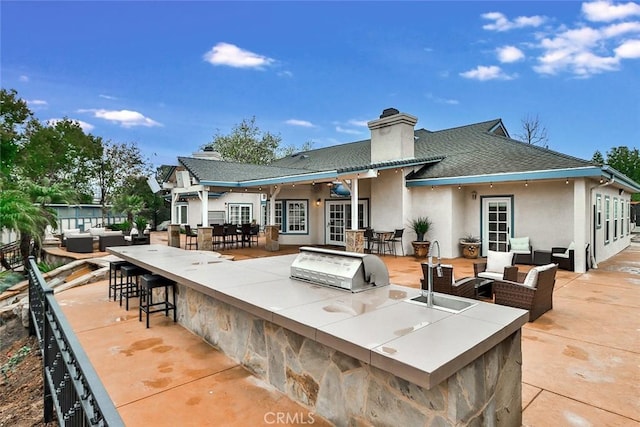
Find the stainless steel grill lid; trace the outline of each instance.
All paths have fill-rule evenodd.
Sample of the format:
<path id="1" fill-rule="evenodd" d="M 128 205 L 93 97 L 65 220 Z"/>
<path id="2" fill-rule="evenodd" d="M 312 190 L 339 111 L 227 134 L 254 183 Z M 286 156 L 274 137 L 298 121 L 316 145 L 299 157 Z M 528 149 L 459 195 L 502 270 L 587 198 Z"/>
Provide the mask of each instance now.
<path id="1" fill-rule="evenodd" d="M 387 267 L 379 257 L 369 254 L 362 254 L 309 247 L 301 247 L 299 254 L 291 266 L 291 278 L 301 280 L 320 285 L 334 287 L 357 292 L 377 287 L 389 285 L 389 276 Z"/>

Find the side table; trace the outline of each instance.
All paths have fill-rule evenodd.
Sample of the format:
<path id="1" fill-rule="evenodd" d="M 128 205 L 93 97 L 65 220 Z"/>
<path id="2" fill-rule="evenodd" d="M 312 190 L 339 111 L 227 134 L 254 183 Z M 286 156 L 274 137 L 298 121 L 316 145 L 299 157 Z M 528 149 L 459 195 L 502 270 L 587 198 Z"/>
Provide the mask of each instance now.
<path id="1" fill-rule="evenodd" d="M 533 260 L 533 264 L 536 265 L 543 265 L 550 264 L 551 262 L 551 251 L 543 250 L 534 250 Z"/>

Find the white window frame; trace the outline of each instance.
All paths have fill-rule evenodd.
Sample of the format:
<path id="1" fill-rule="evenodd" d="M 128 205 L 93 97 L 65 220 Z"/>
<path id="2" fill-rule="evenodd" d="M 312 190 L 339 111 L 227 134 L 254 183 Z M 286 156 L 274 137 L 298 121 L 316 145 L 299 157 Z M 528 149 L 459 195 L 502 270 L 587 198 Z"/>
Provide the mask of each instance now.
<path id="1" fill-rule="evenodd" d="M 297 234 L 309 234 L 309 200 L 305 199 L 293 199 L 289 200 L 276 200 L 275 205 L 275 225 L 279 226 L 281 234 L 288 234 L 292 235 Z M 270 203 L 266 203 L 265 216 L 268 219 L 270 212 Z M 302 209 L 301 216 L 291 211 L 297 206 Z"/>
<path id="2" fill-rule="evenodd" d="M 613 239 L 614 241 L 618 239 L 618 235 L 619 229 L 618 231 L 619 219 L 619 209 L 618 202 L 619 202 L 617 198 L 613 198 Z"/>
<path id="3" fill-rule="evenodd" d="M 176 213 L 175 211 L 175 215 L 177 223 L 177 224 L 184 225 L 188 224 L 188 220 L 189 204 L 185 202 L 179 202 L 175 204 Z"/>
<path id="4" fill-rule="evenodd" d="M 227 214 L 228 222 L 232 224 L 237 224 L 250 223 L 253 218 L 253 205 L 249 203 L 228 203 L 227 208 Z"/>
<path id="5" fill-rule="evenodd" d="M 596 228 L 599 229 L 602 227 L 602 198 L 601 194 L 596 194 Z"/>
<path id="6" fill-rule="evenodd" d="M 308 234 L 309 203 L 308 200 L 286 200 L 286 228 L 285 232 L 288 234 Z"/>
<path id="7" fill-rule="evenodd" d="M 605 244 L 608 244 L 610 242 L 611 222 L 611 205 L 610 207 L 611 201 L 610 196 L 605 196 Z"/>

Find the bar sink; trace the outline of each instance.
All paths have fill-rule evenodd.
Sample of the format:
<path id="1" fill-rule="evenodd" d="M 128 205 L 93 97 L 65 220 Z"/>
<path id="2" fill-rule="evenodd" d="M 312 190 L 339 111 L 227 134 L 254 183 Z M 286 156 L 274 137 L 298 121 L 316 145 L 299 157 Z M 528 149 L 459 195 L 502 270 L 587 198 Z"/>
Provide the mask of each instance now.
<path id="1" fill-rule="evenodd" d="M 477 302 L 469 301 L 448 296 L 447 295 L 434 293 L 433 296 L 433 306 L 432 308 L 452 313 L 457 314 L 477 305 Z M 410 303 L 422 305 L 426 307 L 427 303 L 427 297 L 421 295 L 405 301 Z"/>

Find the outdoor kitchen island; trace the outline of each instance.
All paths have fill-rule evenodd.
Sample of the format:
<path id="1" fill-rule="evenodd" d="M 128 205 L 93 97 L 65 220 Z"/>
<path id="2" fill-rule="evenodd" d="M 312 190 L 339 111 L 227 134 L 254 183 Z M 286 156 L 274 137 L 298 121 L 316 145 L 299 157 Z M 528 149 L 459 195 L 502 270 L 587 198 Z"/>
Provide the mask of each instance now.
<path id="1" fill-rule="evenodd" d="M 291 266 L 298 255 L 289 255 L 230 262 L 213 252 L 189 251 L 162 245 L 109 247 L 112 254 L 177 282 L 177 300 L 178 322 L 244 365 L 257 376 L 309 408 L 309 412 L 319 415 L 339 425 L 411 426 L 494 425 L 521 425 L 521 327 L 529 319 L 526 311 L 476 301 L 462 312 L 454 313 L 409 302 L 421 293 L 419 289 L 390 285 L 355 293 L 290 279 Z"/>

